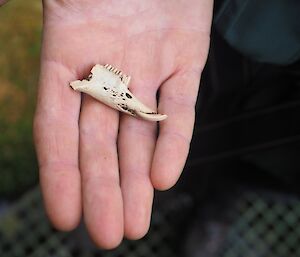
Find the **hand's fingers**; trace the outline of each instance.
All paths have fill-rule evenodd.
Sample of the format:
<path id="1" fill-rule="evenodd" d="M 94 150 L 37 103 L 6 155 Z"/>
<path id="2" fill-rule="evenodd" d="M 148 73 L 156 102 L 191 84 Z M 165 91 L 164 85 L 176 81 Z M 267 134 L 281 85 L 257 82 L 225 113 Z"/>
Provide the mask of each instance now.
<path id="1" fill-rule="evenodd" d="M 199 87 L 200 73 L 199 74 L 193 71 L 188 72 L 179 72 L 172 77 L 161 86 L 158 112 L 167 114 L 168 118 L 160 123 L 159 135 L 155 150 L 151 172 L 151 178 L 154 188 L 161 190 L 166 190 L 175 184 L 179 177 L 184 167 L 188 153 L 193 130 L 195 115 L 195 104 Z"/>
<path id="2" fill-rule="evenodd" d="M 125 115 L 121 118 L 119 138 L 118 140 L 120 164 L 121 181 L 124 209 L 124 222 L 125 236 L 130 239 L 138 239 L 144 236 L 147 232 L 149 227 L 151 215 L 153 196 L 153 187 L 150 180 L 150 172 L 153 154 L 155 146 L 156 136 L 156 123 L 141 120 Z M 145 89 L 141 90 L 141 84 L 134 87 L 135 83 L 133 78 L 131 91 L 144 103 L 155 110 L 156 108 L 156 93 Z"/>
<path id="3" fill-rule="evenodd" d="M 37 107 L 34 124 L 34 135 L 40 170 L 40 180 L 46 209 L 49 217 L 56 227 L 63 230 L 68 230 L 72 229 L 78 224 L 81 214 L 81 200 L 80 177 L 78 166 L 78 144 L 79 140 L 78 127 L 78 120 L 80 105 L 80 95 L 72 91 L 68 85 L 69 81 L 74 80 L 75 75 L 59 63 L 49 62 L 43 62 L 41 68 L 39 95 L 37 103 Z"/>
<path id="4" fill-rule="evenodd" d="M 119 117 L 118 112 L 97 101 L 89 96 L 85 95 L 82 103 L 82 107 L 80 119 L 80 166 L 82 174 L 83 188 L 83 196 L 84 218 L 91 236 L 97 245 L 106 249 L 115 247 L 119 244 L 123 237 L 123 210 L 121 189 L 119 183 L 118 159 L 116 141 L 117 140 Z"/>

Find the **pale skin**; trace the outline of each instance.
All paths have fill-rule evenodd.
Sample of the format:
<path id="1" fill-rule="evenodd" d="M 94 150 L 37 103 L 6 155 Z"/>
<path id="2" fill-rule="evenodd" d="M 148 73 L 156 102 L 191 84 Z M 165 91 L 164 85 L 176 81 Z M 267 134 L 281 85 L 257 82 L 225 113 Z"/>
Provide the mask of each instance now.
<path id="1" fill-rule="evenodd" d="M 192 135 L 195 115 L 195 105 L 201 72 L 205 64 L 208 52 L 213 0 L 84 0 L 44 0 L 44 23 L 40 81 L 36 113 L 34 123 L 34 133 L 40 171 L 40 179 L 46 210 L 51 221 L 60 230 L 71 230 L 77 226 L 83 213 L 84 220 L 91 237 L 98 246 L 109 249 L 117 246 L 124 236 L 130 239 L 139 239 L 147 233 L 150 221 L 154 189 L 165 190 L 173 186 L 179 178 L 186 160 Z M 87 76 L 92 66 L 96 63 L 113 65 L 131 76 L 130 90 L 143 102 L 150 107 L 168 115 L 167 119 L 159 123 L 159 135 L 157 123 L 140 120 L 120 113 L 87 96 L 74 91 L 68 86 L 69 82 Z M 159 101 L 155 98 L 159 91 Z"/>

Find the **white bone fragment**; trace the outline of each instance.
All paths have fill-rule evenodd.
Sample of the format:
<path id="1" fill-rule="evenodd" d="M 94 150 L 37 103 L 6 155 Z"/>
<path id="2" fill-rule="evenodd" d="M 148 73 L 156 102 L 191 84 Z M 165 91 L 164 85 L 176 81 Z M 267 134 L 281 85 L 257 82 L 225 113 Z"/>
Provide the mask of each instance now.
<path id="1" fill-rule="evenodd" d="M 107 64 L 104 66 L 96 64 L 92 69 L 90 74 L 87 79 L 73 81 L 69 84 L 73 89 L 90 95 L 105 104 L 124 113 L 150 121 L 161 121 L 167 118 L 167 115 L 157 113 L 157 112 L 146 106 L 140 101 L 129 91 L 128 87 L 130 80 L 130 76 L 123 73 L 119 70 L 112 66 Z"/>

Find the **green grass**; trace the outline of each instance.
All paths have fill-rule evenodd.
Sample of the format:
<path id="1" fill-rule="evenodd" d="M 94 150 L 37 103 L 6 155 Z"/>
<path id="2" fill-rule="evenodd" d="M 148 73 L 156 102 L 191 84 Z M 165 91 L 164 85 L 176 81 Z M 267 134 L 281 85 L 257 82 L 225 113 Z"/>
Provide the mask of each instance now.
<path id="1" fill-rule="evenodd" d="M 39 69 L 39 58 L 41 34 L 42 13 L 40 0 L 23 1 L 21 0 L 11 0 L 7 4 L 0 8 L 0 198 L 16 196 L 32 185 L 37 182 L 37 167 L 34 149 L 32 141 L 32 121 L 34 109 Z"/>

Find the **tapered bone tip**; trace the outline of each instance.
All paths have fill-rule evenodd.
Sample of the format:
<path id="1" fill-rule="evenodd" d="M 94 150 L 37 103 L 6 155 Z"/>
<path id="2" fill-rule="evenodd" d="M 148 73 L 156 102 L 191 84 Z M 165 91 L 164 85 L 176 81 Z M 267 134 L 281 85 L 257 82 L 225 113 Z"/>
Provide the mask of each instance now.
<path id="1" fill-rule="evenodd" d="M 165 114 L 158 114 L 156 120 L 159 121 L 163 121 L 163 120 L 167 119 L 168 116 Z"/>
<path id="2" fill-rule="evenodd" d="M 151 121 L 161 121 L 165 120 L 168 116 L 164 114 L 154 113 L 146 113 L 140 112 L 138 113 L 137 114 L 137 115 L 146 120 Z"/>

